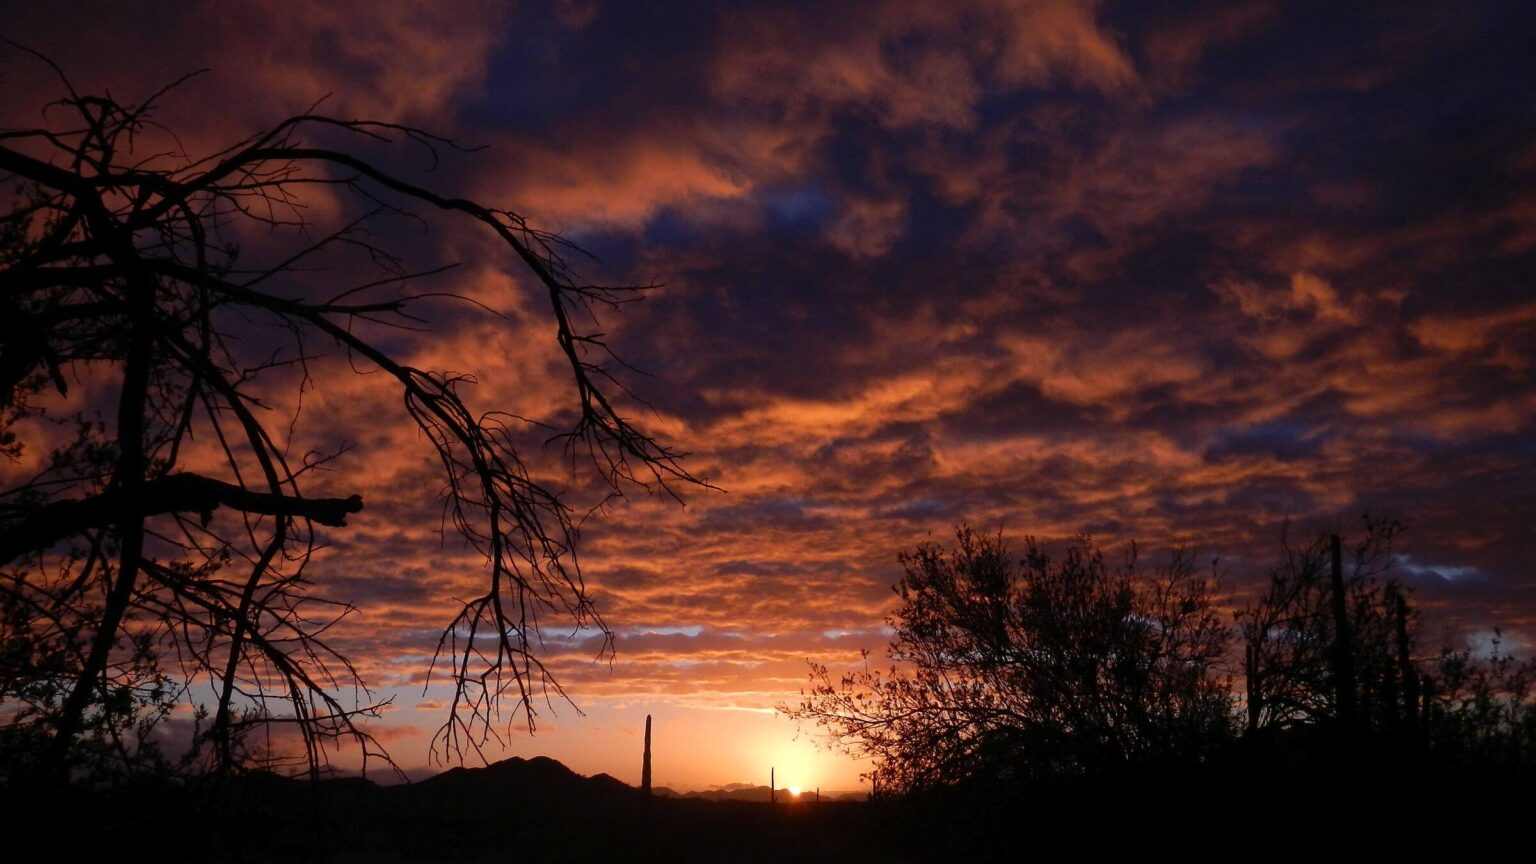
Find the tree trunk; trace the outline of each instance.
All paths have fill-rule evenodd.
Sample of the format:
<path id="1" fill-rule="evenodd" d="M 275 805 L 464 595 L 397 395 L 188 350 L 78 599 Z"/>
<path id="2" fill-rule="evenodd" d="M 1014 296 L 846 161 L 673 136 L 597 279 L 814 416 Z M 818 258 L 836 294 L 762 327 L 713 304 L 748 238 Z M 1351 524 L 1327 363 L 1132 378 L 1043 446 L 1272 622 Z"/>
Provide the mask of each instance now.
<path id="1" fill-rule="evenodd" d="M 99 680 L 104 677 L 117 633 L 131 601 L 143 552 L 145 516 L 133 505 L 145 487 L 147 462 L 144 446 L 144 422 L 152 358 L 151 331 L 156 285 L 150 278 L 134 279 L 131 296 L 129 342 L 125 357 L 123 384 L 117 412 L 118 461 L 111 485 L 122 504 L 116 518 L 120 542 L 118 570 L 80 675 L 62 706 L 54 736 L 44 761 L 45 781 L 53 783 L 68 783 L 68 756 Z M 111 239 L 126 245 L 127 239 L 120 236 Z M 131 251 L 118 253 L 132 257 Z"/>

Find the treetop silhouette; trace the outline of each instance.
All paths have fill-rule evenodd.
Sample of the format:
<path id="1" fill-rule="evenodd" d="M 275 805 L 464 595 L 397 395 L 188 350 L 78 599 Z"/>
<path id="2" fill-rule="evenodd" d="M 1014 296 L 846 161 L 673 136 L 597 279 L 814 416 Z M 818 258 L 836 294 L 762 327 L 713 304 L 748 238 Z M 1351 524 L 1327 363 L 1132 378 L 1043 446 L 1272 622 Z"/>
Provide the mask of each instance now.
<path id="1" fill-rule="evenodd" d="M 1113 566 L 1087 537 L 1079 537 L 1055 558 L 1031 537 L 1017 559 L 1002 538 L 960 526 L 949 549 L 928 541 L 898 555 L 903 568 L 885 672 L 864 665 L 834 681 L 827 666 L 813 663 L 800 705 L 780 711 L 823 728 L 834 745 L 872 758 L 871 779 L 879 792 L 913 792 L 984 779 L 1016 784 L 1048 778 L 1100 777 L 1147 764 L 1175 774 L 1215 762 L 1242 766 L 1243 773 L 1281 773 L 1298 764 L 1339 772 L 1352 760 L 1378 760 L 1405 772 L 1421 764 L 1452 772 L 1536 770 L 1536 663 L 1498 650 L 1486 657 L 1448 649 L 1427 657 L 1419 647 L 1418 620 L 1405 586 L 1388 577 L 1399 522 L 1369 519 L 1345 564 L 1347 543 L 1327 534 L 1302 547 L 1283 542 L 1283 557 L 1264 592 L 1235 614 L 1236 631 L 1223 623 L 1215 575 L 1199 573 L 1187 551 L 1177 550 L 1157 569 L 1138 567 L 1134 546 L 1122 565 Z M 1246 699 L 1232 687 L 1241 662 Z"/>
<path id="2" fill-rule="evenodd" d="M 1229 735 L 1229 689 L 1220 669 L 1229 633 L 1213 603 L 1215 584 L 1182 552 L 1151 574 L 1140 573 L 1134 555 L 1115 567 L 1084 537 L 1054 559 L 1031 537 L 1021 559 L 1014 558 L 1001 534 L 985 535 L 961 526 L 950 550 L 929 542 L 899 556 L 905 572 L 894 588 L 902 603 L 887 623 L 896 631 L 888 651 L 893 664 L 885 673 L 866 667 L 833 682 L 826 667 L 813 664 L 810 689 L 790 717 L 822 726 L 847 747 L 874 757 L 873 777 L 880 791 L 907 791 L 943 785 L 978 775 L 1015 776 L 1092 772 L 1148 758 L 1192 758 Z"/>

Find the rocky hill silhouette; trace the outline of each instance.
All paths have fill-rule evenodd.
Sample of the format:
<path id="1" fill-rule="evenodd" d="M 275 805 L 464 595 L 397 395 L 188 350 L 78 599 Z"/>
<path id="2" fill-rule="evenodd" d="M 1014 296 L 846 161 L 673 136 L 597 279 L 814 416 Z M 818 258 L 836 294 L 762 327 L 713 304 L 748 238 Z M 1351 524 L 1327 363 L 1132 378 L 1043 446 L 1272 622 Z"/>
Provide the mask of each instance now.
<path id="1" fill-rule="evenodd" d="M 415 783 L 389 788 L 391 793 L 407 798 L 425 800 L 462 799 L 477 801 L 489 796 L 498 800 L 546 804 L 557 804 L 578 800 L 593 804 L 627 805 L 640 798 L 639 790 L 603 773 L 588 777 L 576 773 L 555 759 L 541 756 L 528 759 L 514 757 L 482 767 L 456 767 Z"/>

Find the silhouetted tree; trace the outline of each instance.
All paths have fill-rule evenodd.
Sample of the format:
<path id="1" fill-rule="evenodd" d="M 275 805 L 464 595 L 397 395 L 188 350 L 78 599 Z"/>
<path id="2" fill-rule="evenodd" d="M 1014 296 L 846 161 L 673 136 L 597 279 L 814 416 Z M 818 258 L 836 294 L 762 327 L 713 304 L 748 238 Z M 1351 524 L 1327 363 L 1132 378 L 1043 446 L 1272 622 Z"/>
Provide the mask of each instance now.
<path id="1" fill-rule="evenodd" d="M 1393 562 L 1392 542 L 1403 527 L 1395 521 L 1367 520 L 1367 529 L 1345 564 L 1337 535 L 1320 535 L 1304 548 L 1293 547 L 1286 536 L 1282 540 L 1283 561 L 1271 575 L 1266 592 L 1236 615 L 1245 645 L 1249 732 L 1315 723 L 1355 730 L 1412 728 L 1417 722 L 1420 706 L 1414 617 L 1401 584 L 1383 578 Z"/>
<path id="2" fill-rule="evenodd" d="M 887 653 L 894 664 L 884 673 L 866 668 L 833 682 L 826 667 L 812 663 L 811 687 L 790 717 L 823 725 L 845 748 L 874 757 L 873 780 L 881 790 L 904 791 L 947 784 L 977 775 L 1099 772 L 1143 760 L 1193 758 L 1229 737 L 1231 729 L 1230 683 L 1218 671 L 1230 638 L 1213 603 L 1214 578 L 1199 574 L 1187 552 L 1176 551 L 1167 565 L 1148 573 L 1138 568 L 1134 549 L 1121 566 L 1111 566 L 1085 536 L 1055 560 L 1031 537 L 1021 561 L 1011 555 L 1001 535 L 980 535 L 962 526 L 952 550 L 928 542 L 899 556 L 906 572 L 895 587 L 902 605 L 887 623 L 896 631 Z"/>
<path id="3" fill-rule="evenodd" d="M 121 761 L 144 750 L 151 721 L 195 685 L 209 700 L 199 737 L 217 766 L 235 766 L 257 746 L 245 733 L 280 723 L 298 728 L 309 772 L 322 768 L 326 743 L 350 735 L 370 758 L 382 752 L 356 721 L 377 708 L 366 694 L 343 703 L 343 689 L 361 685 L 351 664 L 326 640 L 327 629 L 350 609 L 313 593 L 307 568 L 320 526 L 339 528 L 364 506 L 360 496 L 310 497 L 310 478 L 340 453 L 290 453 L 291 416 L 268 408 L 274 394 L 325 385 L 309 377 L 309 365 L 326 346 L 343 351 L 358 371 L 378 371 L 399 390 L 404 409 L 441 461 L 446 519 L 486 558 L 488 582 L 445 627 L 433 663 L 449 666 L 457 691 L 433 750 L 462 758 L 522 714 L 532 729 L 535 699 L 564 693 L 533 651 L 539 628 L 548 618 L 608 633 L 584 585 L 574 552 L 577 530 L 567 503 L 524 465 L 525 435 L 549 435 L 587 463 L 610 492 L 696 482 L 668 449 L 625 418 L 595 312 L 639 298 L 649 286 L 605 287 L 579 281 L 561 254 L 570 247 L 513 213 L 421 185 L 381 161 L 388 145 L 407 141 L 433 160 L 455 143 L 406 126 L 301 114 L 207 156 L 189 156 L 152 121 L 155 96 L 137 105 L 75 92 L 60 75 L 67 96 L 44 110 L 39 127 L 0 130 L 0 168 L 11 200 L 0 221 L 0 440 L 11 464 L 0 507 L 0 712 L 11 755 L 31 753 L 55 778 L 96 758 Z M 466 399 L 473 377 L 411 366 L 378 327 L 419 328 L 425 300 L 458 295 L 413 290 L 416 280 L 448 269 L 412 270 L 369 229 L 385 217 L 462 219 L 490 233 L 541 289 L 570 381 L 570 426 L 547 434 L 512 412 L 476 412 Z M 47 425 L 60 445 L 47 454 L 23 452 L 25 425 Z M 106 395 L 83 406 L 65 401 L 80 380 Z M 253 236 L 277 253 L 242 255 L 236 242 Z M 310 192 L 329 201 L 335 221 L 312 216 Z M 187 454 L 194 439 L 217 455 L 193 461 Z"/>
<path id="4" fill-rule="evenodd" d="M 1444 761 L 1454 765 L 1492 766 L 1504 770 L 1536 771 L 1536 659 L 1522 659 L 1504 650 L 1501 634 L 1496 633 L 1488 656 L 1477 657 L 1470 649 L 1441 652 L 1423 673 L 1424 689 L 1422 733 L 1429 749 Z"/>
<path id="5" fill-rule="evenodd" d="M 1396 558 L 1392 545 L 1404 527 L 1396 521 L 1366 519 L 1366 528 L 1344 563 L 1338 535 L 1320 535 L 1300 549 L 1283 540 L 1283 562 L 1271 575 L 1266 592 L 1236 615 L 1245 646 L 1248 731 L 1252 734 L 1311 727 L 1342 733 L 1355 742 L 1370 740 L 1390 746 L 1402 754 L 1431 754 L 1449 766 L 1536 767 L 1536 664 L 1496 649 L 1486 657 L 1465 649 L 1426 655 L 1420 650 L 1419 619 L 1406 587 L 1388 575 Z"/>

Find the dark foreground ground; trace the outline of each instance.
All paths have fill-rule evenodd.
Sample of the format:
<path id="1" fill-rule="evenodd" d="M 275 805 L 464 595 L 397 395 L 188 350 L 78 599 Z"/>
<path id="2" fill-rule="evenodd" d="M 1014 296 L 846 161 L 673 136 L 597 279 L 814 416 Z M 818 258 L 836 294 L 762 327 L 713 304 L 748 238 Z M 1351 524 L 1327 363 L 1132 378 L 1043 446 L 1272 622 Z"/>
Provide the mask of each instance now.
<path id="1" fill-rule="evenodd" d="M 1090 781 L 979 784 L 967 789 L 897 801 L 780 804 L 648 798 L 610 777 L 581 778 L 550 759 L 512 760 L 481 769 L 453 771 L 415 784 L 383 788 L 359 779 L 309 784 L 259 776 L 215 788 L 155 785 L 54 799 L 12 793 L 0 800 L 8 850 L 32 838 L 58 854 L 27 860 L 297 862 L 796 862 L 1063 861 L 1325 861 L 1524 860 L 1536 818 L 1532 778 L 1494 769 L 1474 772 L 1343 757 L 1257 764 L 1236 757 L 1224 765 L 1141 772 Z"/>

